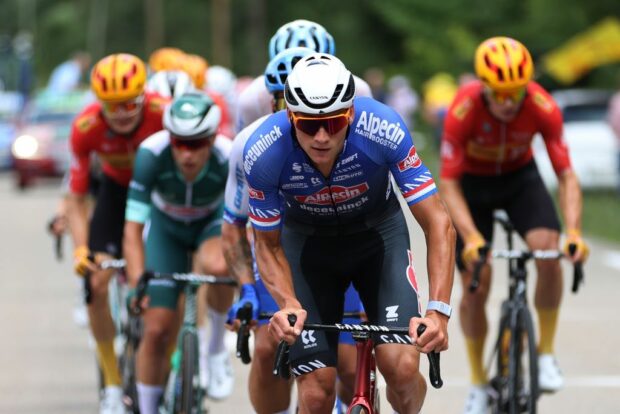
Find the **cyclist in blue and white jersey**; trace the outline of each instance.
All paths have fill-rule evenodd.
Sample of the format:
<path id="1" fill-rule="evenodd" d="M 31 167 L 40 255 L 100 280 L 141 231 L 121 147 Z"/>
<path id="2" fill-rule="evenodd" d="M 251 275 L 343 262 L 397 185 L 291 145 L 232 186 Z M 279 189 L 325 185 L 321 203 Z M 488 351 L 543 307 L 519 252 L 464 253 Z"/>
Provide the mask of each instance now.
<path id="1" fill-rule="evenodd" d="M 229 164 L 229 173 L 226 189 L 224 223 L 222 227 L 222 234 L 225 254 L 231 273 L 239 279 L 241 284 L 241 293 L 239 299 L 232 307 L 229 316 L 231 320 L 235 318 L 238 309 L 248 302 L 252 304 L 254 313 L 253 318 L 257 320 L 259 312 L 274 312 L 278 310 L 277 305 L 261 281 L 253 261 L 245 230 L 248 219 L 248 189 L 243 170 L 243 148 L 251 135 L 268 116 L 264 115 L 239 133 L 233 142 Z M 249 380 L 250 399 L 257 413 L 276 413 L 285 412 L 290 403 L 290 384 L 272 375 L 272 370 L 277 342 L 268 335 L 266 321 L 258 321 L 258 327 L 255 332 L 255 348 Z M 303 48 L 289 48 L 280 52 L 268 64 L 264 73 L 266 87 L 272 95 L 272 112 L 285 108 L 284 93 L 284 83 L 293 66 L 304 57 L 314 53 L 313 49 Z M 354 342 L 350 334 L 341 334 L 339 350 L 340 360 L 338 372 L 341 383 L 339 394 L 343 401 L 351 401 L 355 375 L 355 357 Z M 363 310 L 357 292 L 351 287 L 346 291 L 345 312 L 359 312 Z M 346 319 L 346 323 L 360 323 L 358 319 Z"/>
<path id="2" fill-rule="evenodd" d="M 355 84 L 352 75 L 337 58 L 326 54 L 313 54 L 301 60 L 287 78 L 285 89 L 286 110 L 273 114 L 255 131 L 244 148 L 244 170 L 249 187 L 250 220 L 254 229 L 256 258 L 261 277 L 280 309 L 270 321 L 269 328 L 273 338 L 291 343 L 290 362 L 299 389 L 301 413 L 329 413 L 334 401 L 337 358 L 337 335 L 315 331 L 312 341 L 297 341 L 306 320 L 315 323 L 336 323 L 341 319 L 345 290 L 351 281 L 360 294 L 370 323 L 392 326 L 407 325 L 415 347 L 409 346 L 407 338 L 396 335 L 376 335 L 376 361 L 387 383 L 387 397 L 393 408 L 400 413 L 419 413 L 425 395 L 426 383 L 419 371 L 419 352 L 447 350 L 447 324 L 451 309 L 449 305 L 453 279 L 455 231 L 429 171 L 423 164 L 402 119 L 390 108 L 370 98 L 354 98 Z M 429 302 L 422 318 L 406 222 L 391 185 L 391 172 L 413 215 L 424 231 L 428 248 Z M 415 330 L 421 322 L 427 326 L 426 332 L 418 338 Z M 290 313 L 297 316 L 296 326 L 290 327 L 287 318 Z"/>
<path id="3" fill-rule="evenodd" d="M 333 38 L 322 25 L 311 21 L 299 19 L 288 23 L 280 27 L 270 40 L 269 49 L 269 59 L 272 59 L 283 50 L 294 47 L 306 47 L 320 53 L 335 54 L 335 43 Z M 260 75 L 239 95 L 238 101 L 236 130 L 240 131 L 257 119 L 272 112 L 272 97 L 265 85 L 264 75 Z M 356 87 L 356 96 L 362 96 L 373 97 L 370 88 L 366 82 L 360 78 L 354 76 Z"/>

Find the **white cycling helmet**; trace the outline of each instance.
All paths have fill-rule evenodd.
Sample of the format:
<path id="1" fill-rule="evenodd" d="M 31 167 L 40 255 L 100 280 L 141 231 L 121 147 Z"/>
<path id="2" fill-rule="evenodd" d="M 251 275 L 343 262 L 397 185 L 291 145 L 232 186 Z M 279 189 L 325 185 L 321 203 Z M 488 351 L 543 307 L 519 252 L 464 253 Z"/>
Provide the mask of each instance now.
<path id="1" fill-rule="evenodd" d="M 270 40 L 269 49 L 269 56 L 271 61 L 280 51 L 293 47 L 307 47 L 319 53 L 335 54 L 335 45 L 333 37 L 328 33 L 324 27 L 317 23 L 311 21 L 299 19 L 288 23 L 279 28 Z"/>
<path id="2" fill-rule="evenodd" d="M 286 81 L 284 94 L 288 109 L 293 112 L 320 115 L 352 107 L 355 91 L 355 82 L 351 73 L 337 57 L 321 53 L 315 53 L 304 58 L 296 64 Z"/>
<path id="3" fill-rule="evenodd" d="M 204 138 L 213 135 L 217 132 L 221 118 L 221 110 L 206 93 L 199 91 L 186 93 L 176 99 L 165 109 L 163 121 L 164 128 L 177 138 L 189 140 Z"/>
<path id="4" fill-rule="evenodd" d="M 160 71 L 153 74 L 149 79 L 147 83 L 147 90 L 158 94 L 163 97 L 170 98 L 175 98 L 180 96 L 187 92 L 191 92 L 195 89 L 191 78 L 186 72 L 176 70 L 174 71 Z"/>
<path id="5" fill-rule="evenodd" d="M 222 66 L 214 65 L 216 66 L 209 66 L 206 72 L 207 88 L 214 91 L 223 96 L 234 94 L 234 91 L 237 79 L 234 73 L 229 69 Z"/>

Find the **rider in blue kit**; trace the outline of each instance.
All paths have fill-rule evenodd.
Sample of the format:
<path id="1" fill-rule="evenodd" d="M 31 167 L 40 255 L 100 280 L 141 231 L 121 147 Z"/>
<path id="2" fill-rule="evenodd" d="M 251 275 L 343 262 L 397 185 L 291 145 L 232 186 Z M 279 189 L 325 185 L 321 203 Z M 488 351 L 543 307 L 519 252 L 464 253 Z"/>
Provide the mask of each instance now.
<path id="1" fill-rule="evenodd" d="M 402 413 L 419 412 L 427 387 L 419 371 L 419 352 L 441 351 L 447 348 L 447 324 L 451 309 L 449 303 L 453 277 L 455 233 L 430 172 L 422 163 L 403 121 L 392 109 L 370 98 L 354 98 L 355 86 L 352 75 L 336 57 L 325 54 L 312 54 L 298 62 L 286 81 L 285 98 L 288 109 L 272 115 L 257 128 L 244 147 L 244 170 L 249 187 L 250 220 L 254 228 L 256 258 L 262 280 L 280 308 L 270 322 L 269 329 L 274 337 L 291 343 L 291 368 L 297 378 L 301 413 L 328 413 L 333 405 L 337 358 L 337 335 L 316 332 L 297 341 L 306 320 L 315 323 L 334 323 L 341 320 L 346 287 L 352 282 L 359 293 L 370 322 L 390 326 L 408 326 L 416 347 L 408 346 L 409 339 L 388 334 L 375 338 L 377 363 L 388 385 L 387 396 L 394 409 Z M 427 236 L 430 301 L 423 318 L 405 218 L 391 185 L 392 175 L 413 214 Z M 414 331 L 421 322 L 427 325 L 427 330 L 419 339 Z M 287 321 L 288 314 L 297 315 L 297 323 L 292 328 Z"/>

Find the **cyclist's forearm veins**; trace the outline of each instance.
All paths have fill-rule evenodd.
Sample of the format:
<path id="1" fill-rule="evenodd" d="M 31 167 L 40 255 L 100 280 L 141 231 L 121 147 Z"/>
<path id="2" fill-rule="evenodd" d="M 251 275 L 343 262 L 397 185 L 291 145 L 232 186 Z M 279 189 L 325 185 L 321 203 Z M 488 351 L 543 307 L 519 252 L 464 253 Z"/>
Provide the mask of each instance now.
<path id="1" fill-rule="evenodd" d="M 245 227 L 236 226 L 228 223 L 223 223 L 222 228 L 222 242 L 224 255 L 228 268 L 233 276 L 238 280 L 240 284 L 254 283 L 252 268 L 252 259 L 251 248 L 247 239 Z"/>
<path id="2" fill-rule="evenodd" d="M 74 246 L 86 246 L 88 242 L 88 233 L 89 205 L 86 196 L 79 194 L 70 194 L 67 199 L 67 207 L 68 221 Z"/>
<path id="3" fill-rule="evenodd" d="M 300 307 L 295 295 L 292 280 L 290 267 L 284 253 L 283 249 L 279 244 L 275 245 L 267 244 L 257 232 L 255 248 L 256 250 L 257 262 L 262 281 L 264 282 L 267 289 L 281 309 L 291 306 L 296 307 Z"/>
<path id="4" fill-rule="evenodd" d="M 144 226 L 142 223 L 128 221 L 125 223 L 123 243 L 123 255 L 126 261 L 126 269 L 129 280 L 129 284 L 131 287 L 135 287 L 141 275 L 144 271 L 144 244 L 142 238 L 142 233 Z"/>
<path id="5" fill-rule="evenodd" d="M 573 170 L 564 171 L 559 178 L 559 184 L 558 189 L 560 205 L 565 222 L 566 229 L 581 229 L 582 199 L 581 189 L 576 175 Z"/>

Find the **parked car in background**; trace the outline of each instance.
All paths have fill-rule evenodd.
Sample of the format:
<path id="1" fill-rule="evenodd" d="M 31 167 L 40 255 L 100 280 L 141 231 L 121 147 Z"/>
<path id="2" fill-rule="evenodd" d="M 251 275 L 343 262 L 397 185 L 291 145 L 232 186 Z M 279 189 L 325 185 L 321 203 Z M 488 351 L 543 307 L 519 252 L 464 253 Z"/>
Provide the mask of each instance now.
<path id="1" fill-rule="evenodd" d="M 14 161 L 14 169 L 18 187 L 23 189 L 33 184 L 38 177 L 60 177 L 68 170 L 70 159 L 68 141 L 72 122 L 75 117 L 93 98 L 91 93 L 86 91 L 78 91 L 62 95 L 43 92 L 34 97 L 27 106 L 11 149 Z"/>
<path id="2" fill-rule="evenodd" d="M 563 114 L 564 120 L 564 138 L 569 148 L 572 164 L 583 189 L 617 189 L 620 182 L 618 171 L 618 142 L 606 119 L 607 115 L 609 102 L 614 91 L 604 90 L 569 89 L 552 92 L 552 94 Z M 542 138 L 537 136 L 533 145 L 534 154 L 541 176 L 549 188 L 557 188 L 557 179 L 550 163 Z"/>
<path id="3" fill-rule="evenodd" d="M 1 91 L 0 94 L 0 170 L 9 169 L 12 165 L 11 146 L 14 139 L 16 128 L 16 122 L 22 106 L 22 96 L 16 92 Z"/>

